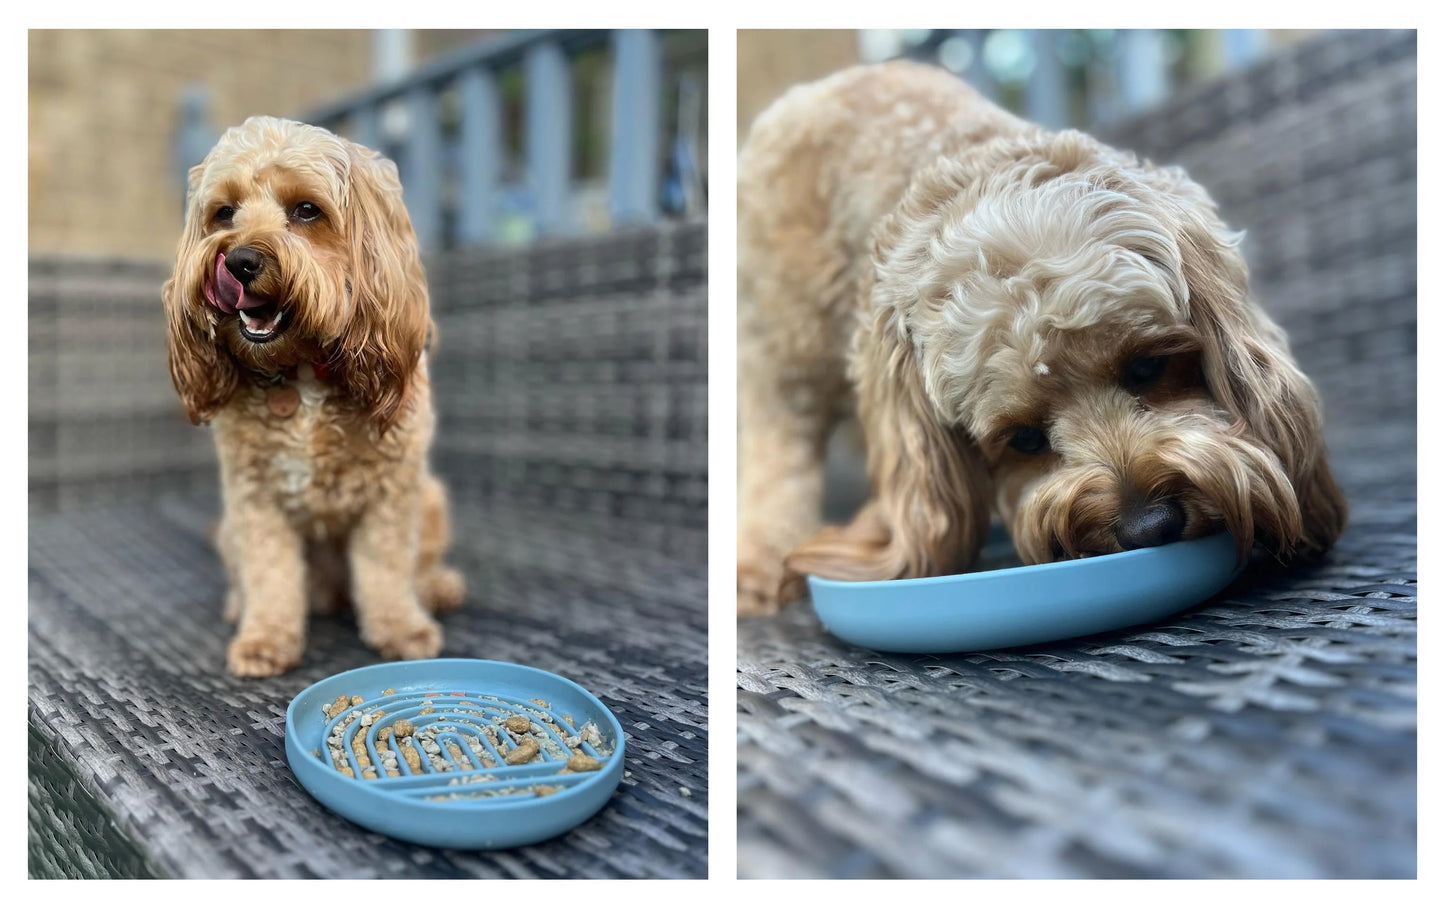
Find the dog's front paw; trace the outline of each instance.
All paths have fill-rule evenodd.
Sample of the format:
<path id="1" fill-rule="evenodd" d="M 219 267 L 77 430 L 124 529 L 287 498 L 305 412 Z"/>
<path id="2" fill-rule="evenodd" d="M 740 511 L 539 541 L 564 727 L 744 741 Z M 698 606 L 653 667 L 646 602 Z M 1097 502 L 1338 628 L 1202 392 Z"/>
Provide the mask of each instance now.
<path id="1" fill-rule="evenodd" d="M 439 654 L 442 643 L 442 633 L 440 625 L 428 616 L 419 613 L 413 621 L 389 621 L 381 628 L 372 628 L 364 635 L 367 643 L 388 659 L 410 660 L 432 658 Z"/>
<path id="2" fill-rule="evenodd" d="M 269 677 L 281 674 L 294 667 L 299 663 L 303 645 L 299 639 L 289 639 L 280 635 L 238 635 L 230 644 L 227 661 L 229 672 L 240 677 Z"/>
<path id="3" fill-rule="evenodd" d="M 244 602 L 240 590 L 233 588 L 227 591 L 223 607 L 223 620 L 230 624 L 236 624 L 240 619 L 244 611 Z"/>
<path id="4" fill-rule="evenodd" d="M 766 570 L 750 564 L 739 563 L 737 570 L 737 616 L 771 615 L 778 612 L 782 606 L 778 593 L 780 572 L 776 570 Z"/>

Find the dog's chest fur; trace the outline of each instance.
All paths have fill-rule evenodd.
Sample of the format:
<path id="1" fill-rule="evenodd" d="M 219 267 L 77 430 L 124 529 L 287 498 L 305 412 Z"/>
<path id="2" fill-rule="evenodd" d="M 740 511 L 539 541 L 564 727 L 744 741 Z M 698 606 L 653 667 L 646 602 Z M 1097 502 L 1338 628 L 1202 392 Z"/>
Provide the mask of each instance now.
<path id="1" fill-rule="evenodd" d="M 390 484 L 417 480 L 421 464 L 415 431 L 394 430 L 380 436 L 363 415 L 347 407 L 335 389 L 319 379 L 306 378 L 272 388 L 246 387 L 215 421 L 218 449 L 222 457 L 222 477 L 228 495 L 258 496 L 274 503 L 309 539 L 338 537 L 370 503 L 382 495 Z M 282 387 L 294 389 L 300 400 L 294 412 L 283 416 L 273 410 L 270 397 Z M 415 414 L 401 417 L 406 422 Z"/>

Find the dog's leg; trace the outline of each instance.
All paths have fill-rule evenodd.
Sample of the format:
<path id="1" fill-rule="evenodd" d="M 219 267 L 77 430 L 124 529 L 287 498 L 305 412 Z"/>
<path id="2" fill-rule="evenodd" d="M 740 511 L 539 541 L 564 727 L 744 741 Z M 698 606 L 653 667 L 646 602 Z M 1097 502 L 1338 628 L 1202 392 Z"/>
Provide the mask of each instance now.
<path id="1" fill-rule="evenodd" d="M 834 408 L 833 395 L 827 393 L 828 382 L 792 382 L 781 379 L 766 362 L 753 362 L 739 367 L 739 504 L 737 582 L 737 610 L 739 615 L 775 613 L 784 604 L 778 595 L 787 553 L 816 530 L 821 521 L 825 448 Z"/>
<path id="2" fill-rule="evenodd" d="M 422 606 L 415 584 L 420 538 L 421 509 L 417 486 L 410 485 L 393 491 L 373 504 L 362 516 L 353 530 L 349 548 L 353 598 L 362 639 L 388 659 L 414 659 L 435 657 L 440 650 L 442 638 L 441 628 Z"/>
<path id="3" fill-rule="evenodd" d="M 460 607 L 465 597 L 465 581 L 460 572 L 442 563 L 442 559 L 452 541 L 445 490 L 440 481 L 433 476 L 428 475 L 423 478 L 421 499 L 422 504 L 419 547 L 416 575 L 417 592 L 423 606 L 434 614 L 451 611 Z"/>
<path id="4" fill-rule="evenodd" d="M 222 543 L 231 533 L 231 526 L 223 518 L 211 528 L 211 539 L 216 548 L 225 569 L 228 585 L 224 598 L 223 611 L 223 621 L 233 625 L 239 622 L 244 611 L 244 600 L 241 589 L 240 567 L 232 553 L 232 547 Z"/>
<path id="5" fill-rule="evenodd" d="M 227 602 L 228 609 L 240 606 L 239 626 L 228 650 L 228 668 L 233 674 L 244 677 L 265 677 L 282 673 L 298 664 L 305 645 L 306 613 L 304 546 L 300 537 L 278 509 L 252 500 L 228 509 L 219 543 L 236 586 Z"/>

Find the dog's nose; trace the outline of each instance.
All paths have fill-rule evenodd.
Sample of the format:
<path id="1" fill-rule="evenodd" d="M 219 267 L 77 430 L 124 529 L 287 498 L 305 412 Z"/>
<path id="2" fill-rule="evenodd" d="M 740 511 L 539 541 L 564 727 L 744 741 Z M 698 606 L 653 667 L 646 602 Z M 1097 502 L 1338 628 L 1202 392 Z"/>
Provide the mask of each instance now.
<path id="1" fill-rule="evenodd" d="M 1177 541 L 1181 538 L 1185 522 L 1184 511 L 1176 500 L 1167 499 L 1160 501 L 1153 501 L 1127 507 L 1120 515 L 1115 531 L 1116 539 L 1124 550 L 1158 546 Z"/>
<path id="2" fill-rule="evenodd" d="M 248 284 L 262 273 L 264 266 L 264 258 L 259 251 L 251 247 L 242 246 L 231 250 L 225 257 L 226 266 L 233 276 L 244 285 Z"/>

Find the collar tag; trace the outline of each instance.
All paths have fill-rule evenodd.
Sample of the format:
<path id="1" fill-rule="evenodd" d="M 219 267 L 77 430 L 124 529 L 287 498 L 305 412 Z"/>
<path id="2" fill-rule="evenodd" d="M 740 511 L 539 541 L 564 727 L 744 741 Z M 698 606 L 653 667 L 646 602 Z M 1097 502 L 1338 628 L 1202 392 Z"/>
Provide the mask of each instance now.
<path id="1" fill-rule="evenodd" d="M 298 410 L 300 402 L 300 394 L 294 386 L 284 384 L 273 388 L 267 392 L 267 404 L 271 413 L 280 418 L 289 418 Z"/>

